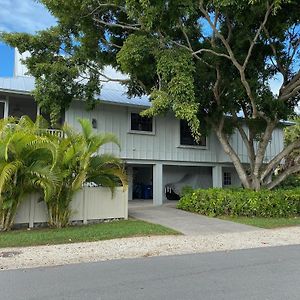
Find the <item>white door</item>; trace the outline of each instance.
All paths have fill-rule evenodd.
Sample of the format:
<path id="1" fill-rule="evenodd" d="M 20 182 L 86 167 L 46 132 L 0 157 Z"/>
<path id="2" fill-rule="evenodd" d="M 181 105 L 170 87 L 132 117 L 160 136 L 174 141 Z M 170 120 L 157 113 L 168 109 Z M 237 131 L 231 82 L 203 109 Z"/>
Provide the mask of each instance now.
<path id="1" fill-rule="evenodd" d="M 8 108 L 7 101 L 3 100 L 0 100 L 0 119 L 8 117 Z"/>

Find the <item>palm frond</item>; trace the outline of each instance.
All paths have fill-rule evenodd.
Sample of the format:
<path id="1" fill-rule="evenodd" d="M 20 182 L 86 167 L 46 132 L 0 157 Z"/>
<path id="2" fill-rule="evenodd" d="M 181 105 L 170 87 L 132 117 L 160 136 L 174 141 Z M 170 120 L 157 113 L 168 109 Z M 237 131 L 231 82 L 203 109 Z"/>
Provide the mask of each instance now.
<path id="1" fill-rule="evenodd" d="M 93 129 L 91 124 L 89 120 L 87 119 L 80 119 L 79 117 L 78 122 L 79 122 L 81 126 L 81 130 L 84 137 L 86 141 L 90 141 L 89 140 L 93 134 Z"/>
<path id="2" fill-rule="evenodd" d="M 34 124 L 35 130 L 38 131 L 42 129 L 44 130 L 48 128 L 49 128 L 49 124 L 47 120 L 41 115 L 38 115 L 36 118 L 36 120 Z"/>
<path id="3" fill-rule="evenodd" d="M 20 167 L 21 168 L 23 166 L 23 162 L 21 161 L 14 161 L 6 164 L 2 169 L 0 175 L 0 194 L 1 194 L 7 182 L 12 181 L 13 176 L 16 174 Z"/>
<path id="4" fill-rule="evenodd" d="M 33 122 L 29 116 L 25 115 L 21 117 L 18 122 L 17 127 L 23 130 L 32 131 L 33 131 L 35 127 L 35 123 Z"/>
<path id="5" fill-rule="evenodd" d="M 26 151 L 41 151 L 42 149 L 46 150 L 51 153 L 52 159 L 52 161 L 51 159 L 53 165 L 56 163 L 57 159 L 58 152 L 58 148 L 56 144 L 52 141 L 51 141 L 46 137 L 41 137 L 37 136 L 37 137 L 29 142 L 24 149 Z"/>

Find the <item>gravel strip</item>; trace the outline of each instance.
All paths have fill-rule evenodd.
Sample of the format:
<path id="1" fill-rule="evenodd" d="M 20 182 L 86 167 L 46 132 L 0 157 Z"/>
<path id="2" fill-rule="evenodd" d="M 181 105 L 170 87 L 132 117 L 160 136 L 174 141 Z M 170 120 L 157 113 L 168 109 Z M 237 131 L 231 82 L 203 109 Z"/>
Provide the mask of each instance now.
<path id="1" fill-rule="evenodd" d="M 158 236 L 127 238 L 86 243 L 81 243 L 30 247 L 14 248 L 0 248 L 0 269 L 2 270 L 48 266 L 53 266 L 76 263 L 101 261 L 125 258 L 131 258 L 198 253 L 217 251 L 231 250 L 253 248 L 285 245 L 300 244 L 300 227 L 291 227 L 286 228 L 267 230 L 261 230 L 239 233 L 233 233 L 199 236 Z"/>

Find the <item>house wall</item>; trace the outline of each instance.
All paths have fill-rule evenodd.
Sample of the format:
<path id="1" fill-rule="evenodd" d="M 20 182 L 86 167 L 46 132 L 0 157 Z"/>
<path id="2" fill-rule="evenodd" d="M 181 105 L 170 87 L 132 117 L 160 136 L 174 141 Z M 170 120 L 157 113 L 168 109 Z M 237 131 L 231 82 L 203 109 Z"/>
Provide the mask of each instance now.
<path id="1" fill-rule="evenodd" d="M 271 140 L 270 140 L 266 151 L 265 162 L 269 161 L 278 153 L 284 148 L 284 134 L 282 129 L 280 128 L 276 128 L 273 132 Z M 230 143 L 237 152 L 240 158 L 243 163 L 249 163 L 249 159 L 247 154 L 247 150 L 245 145 L 239 133 L 236 132 L 230 136 Z M 218 161 L 221 162 L 229 162 L 230 160 L 224 151 L 219 151 L 218 154 Z M 257 141 L 254 146 L 256 150 L 257 149 L 258 143 Z M 247 132 L 247 128 L 244 128 L 246 132 Z"/>
<path id="2" fill-rule="evenodd" d="M 225 154 L 219 142 L 213 133 L 208 137 L 207 146 L 205 149 L 197 147 L 180 146 L 180 122 L 171 115 L 156 117 L 154 121 L 155 125 L 154 134 L 131 133 L 129 129 L 129 116 L 130 112 L 142 111 L 134 108 L 123 106 L 100 103 L 93 111 L 86 111 L 82 102 L 77 102 L 72 104 L 71 108 L 66 113 L 66 122 L 71 125 L 80 128 L 76 118 L 97 119 L 97 132 L 113 132 L 120 139 L 121 149 L 120 151 L 116 145 L 105 145 L 102 150 L 111 152 L 126 160 L 166 161 L 195 162 L 209 163 L 214 162 L 224 163 L 231 162 L 230 158 Z M 281 129 L 276 129 L 267 150 L 267 155 L 266 159 L 269 160 L 283 148 L 283 133 Z M 233 147 L 239 155 L 243 163 L 249 163 L 246 148 L 239 134 L 235 133 L 231 137 L 231 143 Z"/>
<path id="3" fill-rule="evenodd" d="M 75 103 L 72 107 L 66 114 L 66 122 L 79 128 L 76 120 L 78 117 L 91 119 L 96 118 L 98 125 L 97 132 L 114 132 L 118 137 L 121 144 L 121 152 L 115 145 L 107 145 L 102 149 L 105 151 L 110 151 L 124 159 L 141 160 L 181 161 L 197 162 L 202 161 L 207 162 L 216 161 L 216 148 L 213 139 L 209 139 L 208 144 L 208 150 L 187 148 L 183 148 L 179 147 L 179 120 L 169 116 L 159 117 L 155 118 L 155 135 L 148 134 L 132 133 L 129 130 L 129 113 L 137 110 L 129 107 L 122 106 L 101 104 L 94 110 L 89 112 L 84 110 L 81 103 Z"/>
<path id="4" fill-rule="evenodd" d="M 239 187 L 241 186 L 241 182 L 238 175 L 236 171 L 233 167 L 223 167 L 222 170 L 222 180 L 224 175 L 224 172 L 228 172 L 231 173 L 232 184 L 229 186 L 224 186 L 224 182 L 222 185 L 224 187 Z"/>

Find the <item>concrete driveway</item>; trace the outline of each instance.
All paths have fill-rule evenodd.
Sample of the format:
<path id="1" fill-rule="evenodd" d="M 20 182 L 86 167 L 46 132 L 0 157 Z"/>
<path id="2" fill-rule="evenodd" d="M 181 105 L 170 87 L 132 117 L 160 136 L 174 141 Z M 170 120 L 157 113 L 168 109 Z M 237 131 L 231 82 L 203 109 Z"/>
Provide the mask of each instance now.
<path id="1" fill-rule="evenodd" d="M 176 209 L 176 202 L 172 201 L 167 203 L 162 206 L 155 207 L 148 201 L 144 201 L 134 202 L 129 201 L 129 216 L 138 219 L 162 225 L 176 230 L 188 236 L 218 234 L 239 232 L 256 231 L 261 229 L 255 227 L 222 220 L 216 218 L 212 218 Z"/>

